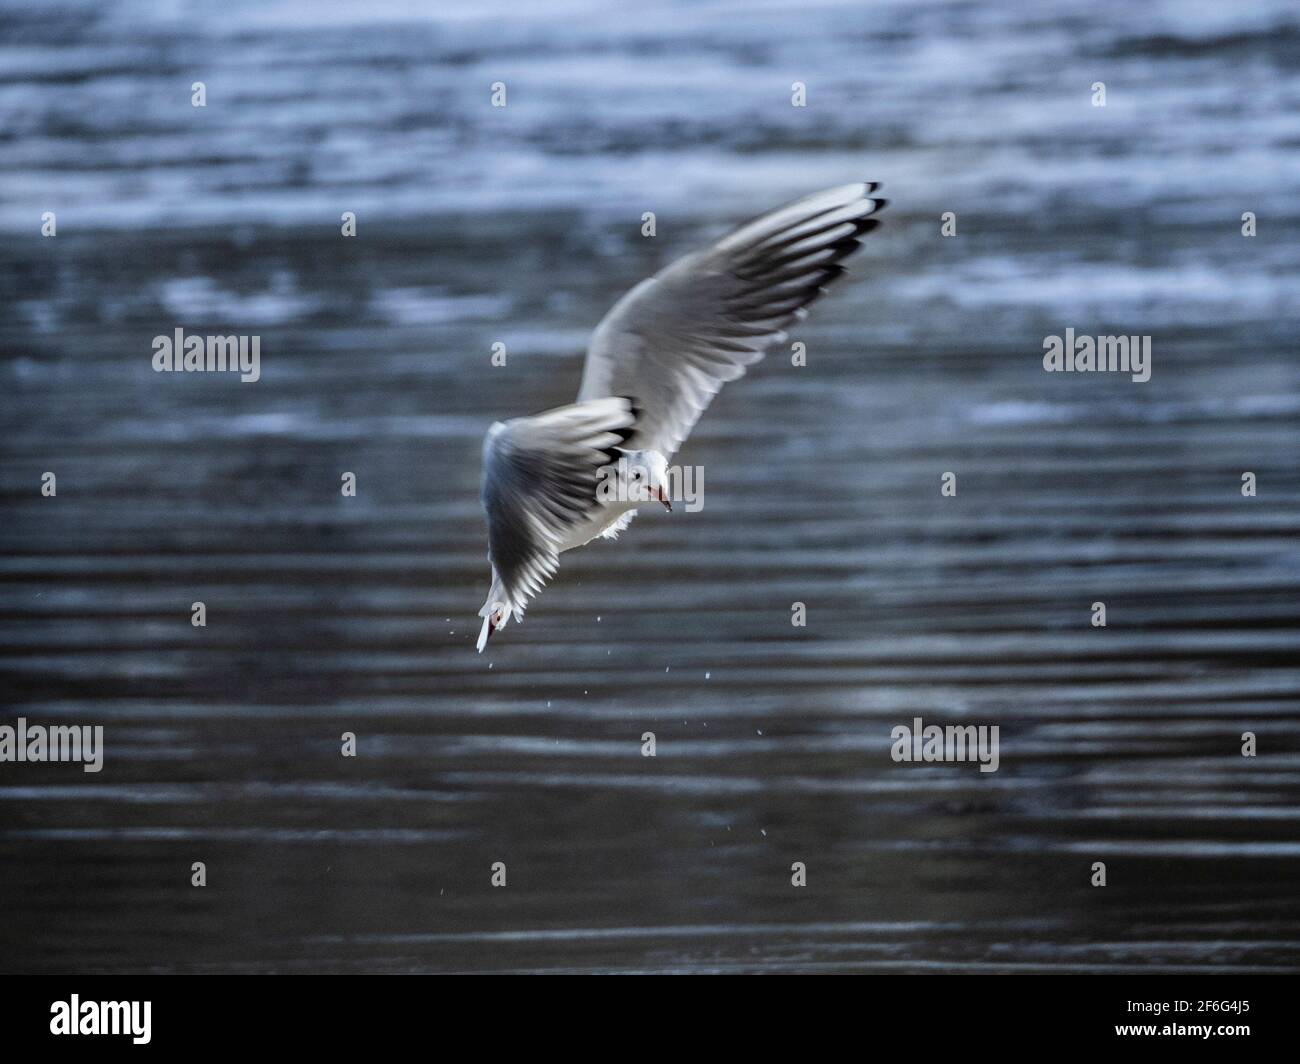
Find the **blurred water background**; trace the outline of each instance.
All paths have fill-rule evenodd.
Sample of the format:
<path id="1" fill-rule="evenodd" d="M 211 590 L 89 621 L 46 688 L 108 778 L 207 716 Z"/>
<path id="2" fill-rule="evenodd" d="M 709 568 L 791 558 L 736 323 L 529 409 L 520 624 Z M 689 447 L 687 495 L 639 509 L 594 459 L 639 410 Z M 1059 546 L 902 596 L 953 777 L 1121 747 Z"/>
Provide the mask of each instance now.
<path id="1" fill-rule="evenodd" d="M 372 4 L 0 1 L 0 493 L 0 720 L 105 725 L 106 767 L 0 764 L 0 967 L 9 971 L 661 971 L 1271 970 L 1300 968 L 1300 628 L 1300 373 L 1296 361 L 1300 251 L 1300 12 L 1293 3 L 651 3 L 620 11 L 589 3 Z M 855 178 L 881 181 L 893 204 L 842 282 L 798 331 L 809 365 L 796 369 L 782 350 L 720 396 L 680 456 L 706 468 L 704 511 L 643 514 L 623 539 L 567 555 L 556 583 L 482 658 L 472 650 L 488 576 L 477 486 L 481 437 L 491 421 L 571 400 L 588 331 L 623 290 L 685 250 L 781 200 Z M 894 764 L 888 733 L 911 718 L 1001 726 L 1001 770 Z M 152 337 L 176 329 L 262 336 L 262 380 L 151 372 Z M 1065 331 L 1152 335 L 1153 379 L 1042 372 L 1042 340 Z M 358 735 L 359 757 L 339 757 L 342 732 Z M 190 887 L 191 862 L 206 861 L 208 887 Z M 1258 733 L 1259 757 L 1240 756 L 1242 732 Z M 507 863 L 508 887 L 489 886 L 491 862 Z M 1241 472 L 1258 474 L 1258 498 L 1241 497 Z M 1109 886 L 1090 887 L 1092 862 L 1106 861 Z M 340 237 L 341 212 L 357 213 L 358 236 Z M 790 626 L 791 602 L 807 603 L 808 627 Z M 45 470 L 58 473 L 57 498 L 39 496 Z M 952 470 L 959 496 L 940 498 L 940 474 Z M 957 213 L 958 236 L 939 236 L 943 211 Z M 507 84 L 508 107 L 490 107 L 492 82 Z M 342 472 L 357 473 L 358 497 L 340 496 Z M 808 887 L 790 886 L 792 862 L 807 863 Z M 792 82 L 807 83 L 808 107 L 791 107 Z M 656 212 L 658 236 L 640 236 L 642 211 Z M 1110 626 L 1088 625 L 1100 599 Z"/>

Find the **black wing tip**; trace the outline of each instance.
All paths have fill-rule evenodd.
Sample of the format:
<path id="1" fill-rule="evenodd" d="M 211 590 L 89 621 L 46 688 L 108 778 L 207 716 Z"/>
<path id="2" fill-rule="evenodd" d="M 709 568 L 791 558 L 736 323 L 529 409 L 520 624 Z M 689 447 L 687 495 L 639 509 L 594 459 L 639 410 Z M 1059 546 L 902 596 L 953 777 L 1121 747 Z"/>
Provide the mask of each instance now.
<path id="1" fill-rule="evenodd" d="M 621 455 L 614 452 L 619 448 L 624 448 L 630 439 L 636 435 L 643 408 L 637 398 L 630 396 L 616 396 L 615 398 L 625 404 L 632 420 L 627 426 L 607 428 L 610 433 L 619 437 L 619 443 L 604 451 L 611 461 L 616 461 Z"/>

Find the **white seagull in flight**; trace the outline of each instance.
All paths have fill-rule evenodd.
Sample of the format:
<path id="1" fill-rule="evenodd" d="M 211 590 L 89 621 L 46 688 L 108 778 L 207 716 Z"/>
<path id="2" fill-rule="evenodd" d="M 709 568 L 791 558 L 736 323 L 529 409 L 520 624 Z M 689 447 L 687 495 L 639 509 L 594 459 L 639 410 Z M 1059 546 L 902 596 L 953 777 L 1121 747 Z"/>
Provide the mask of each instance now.
<path id="1" fill-rule="evenodd" d="M 683 257 L 623 295 L 596 328 L 590 342 L 576 403 L 491 425 L 484 442 L 482 497 L 487 516 L 492 583 L 483 608 L 478 650 L 513 617 L 521 622 L 528 601 L 556 571 L 560 554 L 600 536 L 612 538 L 625 528 L 642 502 L 657 501 L 672 509 L 666 489 L 667 464 L 723 383 L 739 378 L 806 313 L 806 309 L 844 269 L 839 263 L 859 247 L 857 238 L 879 225 L 875 215 L 887 202 L 875 196 L 876 183 L 853 183 L 821 191 L 771 211 L 707 247 Z"/>

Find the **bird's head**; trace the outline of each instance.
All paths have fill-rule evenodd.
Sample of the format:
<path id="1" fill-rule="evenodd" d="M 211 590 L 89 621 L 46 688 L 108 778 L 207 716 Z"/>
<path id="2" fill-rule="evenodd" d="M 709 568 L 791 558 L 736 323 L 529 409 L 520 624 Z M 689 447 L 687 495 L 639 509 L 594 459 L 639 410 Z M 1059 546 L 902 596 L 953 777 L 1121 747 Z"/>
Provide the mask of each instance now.
<path id="1" fill-rule="evenodd" d="M 499 629 L 505 626 L 511 614 L 510 610 L 506 604 L 491 594 L 478 613 L 484 619 L 477 643 L 477 648 L 480 653 L 484 650 L 490 637 Z M 494 583 L 494 591 L 497 589 Z"/>
<path id="2" fill-rule="evenodd" d="M 667 459 L 659 452 L 652 450 L 626 451 L 618 463 L 617 473 L 623 498 L 638 505 L 647 502 L 659 502 L 670 512 L 672 507 L 669 491 Z"/>

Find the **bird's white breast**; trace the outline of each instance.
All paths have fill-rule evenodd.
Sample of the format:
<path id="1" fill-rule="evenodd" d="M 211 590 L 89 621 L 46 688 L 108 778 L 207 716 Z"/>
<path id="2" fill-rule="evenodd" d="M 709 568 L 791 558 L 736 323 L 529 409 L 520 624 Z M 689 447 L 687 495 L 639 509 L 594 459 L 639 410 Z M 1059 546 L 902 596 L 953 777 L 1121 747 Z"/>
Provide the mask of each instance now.
<path id="1" fill-rule="evenodd" d="M 602 505 L 581 522 L 571 527 L 557 548 L 560 553 L 585 544 L 603 534 L 620 521 L 628 512 L 636 510 L 636 502 L 617 502 Z"/>

